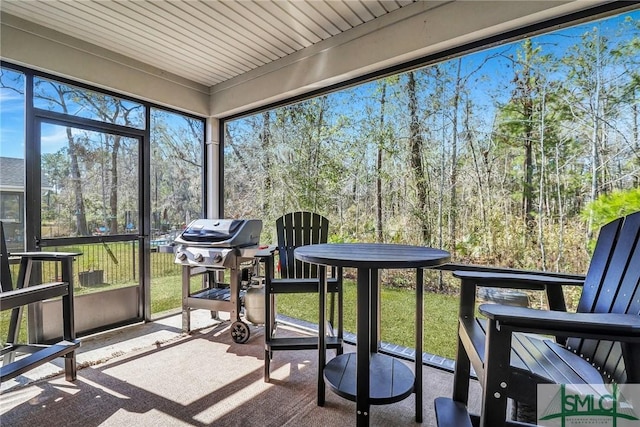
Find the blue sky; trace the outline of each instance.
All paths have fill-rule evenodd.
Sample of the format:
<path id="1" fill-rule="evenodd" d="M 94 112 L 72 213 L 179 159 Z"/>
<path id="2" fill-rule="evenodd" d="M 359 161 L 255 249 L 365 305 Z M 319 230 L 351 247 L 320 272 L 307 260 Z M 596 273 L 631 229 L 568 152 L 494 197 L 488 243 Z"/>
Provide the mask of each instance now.
<path id="1" fill-rule="evenodd" d="M 0 156 L 7 157 L 23 158 L 24 146 L 24 117 L 23 96 L 13 90 L 4 88 L 0 88 Z"/>

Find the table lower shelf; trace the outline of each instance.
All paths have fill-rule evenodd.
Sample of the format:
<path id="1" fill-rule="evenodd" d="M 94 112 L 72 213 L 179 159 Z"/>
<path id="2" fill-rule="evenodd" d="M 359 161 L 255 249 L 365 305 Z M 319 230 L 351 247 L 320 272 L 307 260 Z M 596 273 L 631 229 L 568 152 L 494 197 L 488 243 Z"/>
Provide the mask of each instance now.
<path id="1" fill-rule="evenodd" d="M 405 364 L 395 358 L 377 353 L 371 353 L 370 358 L 370 382 L 369 403 L 373 405 L 389 404 L 400 401 L 408 397 L 414 390 L 415 377 L 413 371 Z M 324 368 L 324 377 L 326 382 L 333 391 L 340 396 L 356 402 L 356 353 L 345 353 L 330 360 Z"/>

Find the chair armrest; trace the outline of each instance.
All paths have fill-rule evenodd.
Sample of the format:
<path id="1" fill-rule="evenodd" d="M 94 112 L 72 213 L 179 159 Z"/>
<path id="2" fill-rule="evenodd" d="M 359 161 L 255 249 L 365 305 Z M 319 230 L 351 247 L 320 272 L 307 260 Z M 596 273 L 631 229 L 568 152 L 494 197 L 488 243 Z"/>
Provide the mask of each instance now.
<path id="1" fill-rule="evenodd" d="M 530 274 L 538 276 L 544 276 L 570 279 L 583 281 L 586 277 L 584 275 L 560 272 L 533 270 L 525 270 L 512 268 L 489 266 L 471 264 L 455 263 L 447 263 L 442 265 L 430 268 L 432 269 L 458 272 L 458 271 L 481 272 L 489 273 L 526 274 Z"/>
<path id="2" fill-rule="evenodd" d="M 29 258 L 29 259 L 37 261 L 56 261 L 75 257 L 83 254 L 80 252 L 12 252 L 8 255 L 11 257 Z"/>
<path id="3" fill-rule="evenodd" d="M 583 278 L 570 278 L 553 276 L 531 272 L 522 271 L 518 273 L 493 272 L 485 271 L 454 271 L 453 276 L 466 281 L 472 280 L 477 286 L 498 287 L 520 289 L 544 290 L 548 286 L 563 286 L 567 285 L 574 286 L 581 286 L 585 283 Z"/>
<path id="4" fill-rule="evenodd" d="M 605 313 L 571 313 L 556 311 L 549 311 L 495 304 L 482 304 L 479 308 L 480 312 L 488 318 L 495 321 L 500 329 L 505 327 L 516 331 L 527 332 L 557 334 L 590 338 L 636 342 L 640 342 L 640 316 L 631 314 Z"/>
<path id="5" fill-rule="evenodd" d="M 576 275 L 568 275 L 572 277 L 550 275 L 546 272 L 539 272 L 519 270 L 511 270 L 519 272 L 505 272 L 466 270 L 464 271 L 454 271 L 453 275 L 461 280 L 461 294 L 465 293 L 465 306 L 461 305 L 461 309 L 467 316 L 472 310 L 471 306 L 475 299 L 475 292 L 476 286 L 499 288 L 520 289 L 545 291 L 550 310 L 567 311 L 562 286 L 583 286 L 585 277 Z M 563 337 L 557 336 L 558 341 L 562 341 Z"/>
<path id="6" fill-rule="evenodd" d="M 66 282 L 54 282 L 45 284 L 33 285 L 28 287 L 0 293 L 0 311 L 7 310 L 52 298 L 68 295 L 69 293 L 69 284 Z"/>

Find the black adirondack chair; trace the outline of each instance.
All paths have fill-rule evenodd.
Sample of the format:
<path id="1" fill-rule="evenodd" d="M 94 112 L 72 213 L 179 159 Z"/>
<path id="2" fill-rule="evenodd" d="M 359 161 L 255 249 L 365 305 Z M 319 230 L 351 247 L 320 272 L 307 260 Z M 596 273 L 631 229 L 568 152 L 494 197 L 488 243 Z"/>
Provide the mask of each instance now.
<path id="1" fill-rule="evenodd" d="M 19 259 L 20 267 L 16 285 L 14 289 L 10 267 L 9 254 L 7 248 L 2 222 L 0 222 L 0 275 L 1 279 L 0 306 L 0 311 L 11 310 L 7 341 L 1 352 L 3 365 L 0 369 L 0 383 L 24 373 L 36 367 L 60 357 L 65 357 L 65 378 L 69 381 L 75 381 L 77 372 L 75 350 L 80 346 L 80 342 L 75 339 L 73 301 L 72 262 L 75 254 L 42 252 L 12 253 L 10 257 Z M 62 314 L 63 324 L 61 341 L 51 344 L 18 343 L 20 309 L 30 304 L 57 297 L 62 297 Z M 63 276 L 69 281 L 30 285 L 29 283 L 31 268 L 33 261 L 54 261 L 61 262 Z"/>
<path id="2" fill-rule="evenodd" d="M 435 404 L 439 427 L 452 426 L 477 425 L 495 427 L 505 425 L 523 425 L 506 419 L 507 398 L 536 407 L 537 384 L 580 384 L 639 383 L 640 377 L 640 211 L 606 224 L 601 229 L 584 283 L 566 276 L 555 277 L 545 274 L 481 271 L 459 271 L 454 274 L 461 282 L 458 352 L 454 377 L 453 399 L 437 398 Z M 487 318 L 486 322 L 475 318 L 475 298 L 477 286 L 501 287 L 546 290 L 551 311 L 495 304 L 481 304 L 478 310 Z M 469 418 L 466 409 L 471 364 L 483 388 L 482 408 L 479 418 Z M 576 313 L 564 312 L 561 285 L 582 285 L 583 289 Z"/>
<path id="3" fill-rule="evenodd" d="M 264 378 L 265 382 L 270 381 L 270 362 L 274 351 L 287 350 L 318 349 L 318 337 L 292 337 L 276 337 L 276 309 L 275 298 L 276 294 L 293 293 L 319 293 L 318 265 L 304 263 L 294 258 L 294 249 L 300 246 L 327 242 L 329 226 L 328 219 L 316 213 L 308 212 L 292 212 L 280 217 L 276 222 L 279 277 L 274 276 L 274 257 L 268 258 L 265 263 L 265 355 Z M 330 325 L 327 340 L 327 348 L 336 349 L 338 354 L 342 354 L 343 321 L 342 269 L 333 269 L 327 285 L 330 296 Z M 326 314 L 321 308 L 318 321 L 325 322 Z M 335 321 L 336 298 L 337 300 L 337 325 L 334 330 Z M 324 307 L 323 300 L 318 307 Z"/>

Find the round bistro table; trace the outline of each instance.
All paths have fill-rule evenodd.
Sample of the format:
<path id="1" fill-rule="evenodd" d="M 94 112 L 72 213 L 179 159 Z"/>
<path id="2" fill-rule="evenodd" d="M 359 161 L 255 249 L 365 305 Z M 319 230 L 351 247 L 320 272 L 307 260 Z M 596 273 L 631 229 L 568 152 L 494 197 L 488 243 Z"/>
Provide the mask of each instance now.
<path id="1" fill-rule="evenodd" d="M 319 276 L 325 280 L 320 287 L 319 353 L 318 392 L 318 405 L 324 405 L 325 380 L 336 394 L 356 402 L 357 426 L 369 425 L 370 405 L 390 404 L 404 399 L 414 392 L 416 396 L 416 422 L 422 422 L 422 362 L 423 318 L 423 268 L 438 266 L 450 261 L 450 254 L 443 250 L 418 246 L 371 243 L 346 243 L 342 244 L 316 244 L 296 248 L 294 254 L 297 260 L 317 264 L 321 267 Z M 410 269 L 416 268 L 416 330 L 415 373 L 398 359 L 378 353 L 380 345 L 380 300 L 378 273 L 380 269 Z M 356 352 L 339 355 L 326 363 L 324 308 L 323 302 L 326 297 L 326 266 L 357 268 L 357 339 Z"/>

